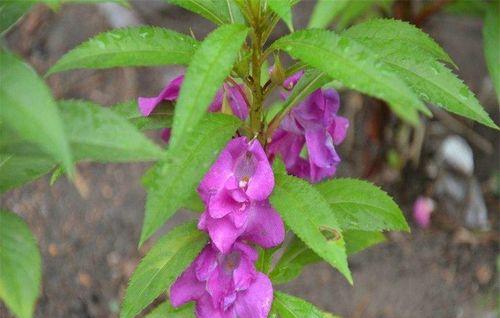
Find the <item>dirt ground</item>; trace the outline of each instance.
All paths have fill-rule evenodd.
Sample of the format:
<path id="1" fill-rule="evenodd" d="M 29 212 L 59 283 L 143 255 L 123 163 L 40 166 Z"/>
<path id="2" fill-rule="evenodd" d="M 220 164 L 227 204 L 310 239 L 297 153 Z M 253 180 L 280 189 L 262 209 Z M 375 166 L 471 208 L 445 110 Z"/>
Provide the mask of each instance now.
<path id="1" fill-rule="evenodd" d="M 346 317 L 420 318 L 425 317 L 448 318 L 494 318 L 499 285 L 496 263 L 498 248 L 498 199 L 489 186 L 499 172 L 499 160 L 497 134 L 475 124 L 472 129 L 493 146 L 494 151 L 488 154 L 473 145 L 477 178 L 481 184 L 488 208 L 491 231 L 478 233 L 466 230 L 460 224 L 452 226 L 438 217 L 442 211 L 438 211 L 431 228 L 427 230 L 418 229 L 411 219 L 409 207 L 417 195 L 423 191 L 426 181 L 422 172 L 425 162 L 435 150 L 432 140 L 425 140 L 421 165 L 416 168 L 408 168 L 399 173 L 384 168 L 370 177 L 395 197 L 404 209 L 412 229 L 412 234 L 390 234 L 388 242 L 352 256 L 351 265 L 355 284 L 352 288 L 340 274 L 324 264 L 311 265 L 296 281 L 278 288 L 309 300 L 321 308 Z M 139 181 L 148 164 L 95 164 L 83 163 L 77 166 L 88 188 L 87 193 L 80 194 L 64 177 L 51 187 L 47 177 L 5 194 L 1 199 L 1 206 L 23 216 L 38 239 L 43 257 L 43 278 L 42 295 L 36 308 L 36 317 L 117 317 L 127 281 L 138 262 L 151 245 L 137 251 L 146 195 Z M 102 8 L 91 5 L 65 5 L 57 13 L 38 5 L 7 37 L 8 45 L 43 73 L 65 52 L 90 37 L 110 28 L 110 18 Z M 48 80 L 57 98 L 84 98 L 108 105 L 142 96 L 154 95 L 179 68 L 140 68 L 99 71 L 73 71 L 52 76 Z M 432 18 L 424 28 L 443 45 L 460 67 L 458 73 L 475 93 L 498 123 L 498 105 L 486 77 L 486 68 L 482 53 L 481 21 L 475 18 L 440 15 Z M 160 25 L 188 34 L 190 25 L 195 35 L 203 37 L 213 26 L 183 10 L 164 5 L 161 1 L 135 1 L 131 10 L 140 23 Z M 359 154 L 362 148 L 373 147 L 363 136 L 363 120 L 368 115 L 359 115 L 351 128 L 352 142 L 339 148 L 344 159 L 339 175 L 361 177 L 365 168 Z M 297 24 L 303 24 L 311 6 L 309 1 L 297 9 Z M 180 213 L 166 225 L 165 230 L 190 217 L 189 213 Z M 349 105 L 359 100 L 359 95 L 343 94 L 343 105 Z M 9 317 L 4 307 L 0 306 L 0 317 Z M 447 135 L 453 131 L 443 123 L 444 130 Z M 365 101 L 363 111 L 372 103 Z M 344 112 L 349 112 L 349 106 L 344 106 Z"/>

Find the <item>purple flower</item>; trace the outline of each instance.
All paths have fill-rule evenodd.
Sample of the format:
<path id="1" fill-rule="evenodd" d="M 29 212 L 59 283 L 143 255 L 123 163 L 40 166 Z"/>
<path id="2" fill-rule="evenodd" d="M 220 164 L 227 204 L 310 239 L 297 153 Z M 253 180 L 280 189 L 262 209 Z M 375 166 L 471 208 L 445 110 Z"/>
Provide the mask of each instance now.
<path id="1" fill-rule="evenodd" d="M 225 97 L 230 107 L 230 110 L 234 115 L 243 120 L 245 120 L 248 116 L 248 106 L 242 94 L 244 91 L 244 85 L 237 85 L 240 87 L 231 86 L 224 83 L 224 87 L 218 91 L 214 100 L 210 106 L 209 109 L 210 112 L 216 112 L 223 111 L 223 101 Z"/>
<path id="2" fill-rule="evenodd" d="M 244 88 L 241 84 L 239 87 L 232 86 L 225 84 L 224 89 L 220 89 L 217 93 L 215 98 L 208 110 L 215 113 L 222 110 L 224 94 L 227 100 L 233 114 L 243 120 L 247 118 L 248 114 L 248 106 L 241 92 L 244 92 Z M 170 82 L 167 85 L 160 93 L 157 97 L 139 97 L 138 100 L 139 110 L 143 116 L 149 116 L 162 101 L 175 101 L 178 99 L 180 88 L 184 79 L 184 75 L 179 75 Z"/>
<path id="3" fill-rule="evenodd" d="M 184 79 L 184 75 L 179 75 L 169 82 L 166 87 L 162 90 L 158 96 L 154 97 L 139 97 L 138 100 L 139 110 L 143 116 L 149 116 L 160 103 L 165 100 L 168 101 L 176 101 L 178 97 L 181 85 Z"/>
<path id="4" fill-rule="evenodd" d="M 339 95 L 334 89 L 317 89 L 308 98 L 293 109 L 284 119 L 280 126 L 276 131 L 269 146 L 269 151 L 272 157 L 277 154 L 281 155 L 289 172 L 299 177 L 307 179 L 313 182 L 318 182 L 325 178 L 333 176 L 340 159 L 335 149 L 345 138 L 349 124 L 347 119 L 336 114 L 339 108 Z M 304 144 L 307 154 L 303 154 Z"/>
<path id="5" fill-rule="evenodd" d="M 176 281 L 170 288 L 170 300 L 174 307 L 180 306 L 190 301 L 196 301 L 196 317 L 201 318 L 234 318 L 238 317 L 253 318 L 265 318 L 269 313 L 273 297 L 272 285 L 268 277 L 262 273 L 256 271 L 254 264 L 258 256 L 255 250 L 243 243 L 237 241 L 228 254 L 222 254 L 211 244 L 207 245 L 193 262 Z"/>
<path id="6" fill-rule="evenodd" d="M 230 141 L 202 181 L 198 189 L 199 193 L 207 208 L 200 218 L 199 228 L 208 232 L 215 245 L 221 252 L 226 253 L 239 237 L 253 242 L 265 247 L 272 247 L 280 244 L 284 238 L 284 225 L 278 213 L 272 208 L 267 200 L 274 187 L 274 176 L 267 157 L 258 140 L 248 141 L 246 137 L 240 137 Z"/>
<path id="7" fill-rule="evenodd" d="M 435 203 L 431 198 L 423 196 L 419 196 L 415 202 L 413 206 L 413 217 L 418 226 L 425 229 L 429 227 L 431 214 L 435 207 Z"/>

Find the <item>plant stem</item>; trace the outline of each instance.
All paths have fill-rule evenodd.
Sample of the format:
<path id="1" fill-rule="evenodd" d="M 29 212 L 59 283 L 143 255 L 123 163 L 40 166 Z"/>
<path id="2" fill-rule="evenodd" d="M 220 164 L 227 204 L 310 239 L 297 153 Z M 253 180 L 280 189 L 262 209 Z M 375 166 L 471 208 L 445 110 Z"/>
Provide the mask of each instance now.
<path id="1" fill-rule="evenodd" d="M 262 117 L 263 103 L 263 92 L 260 81 L 262 64 L 262 34 L 260 21 L 261 13 L 259 4 L 259 10 L 253 15 L 252 46 L 252 77 L 253 79 L 251 87 L 253 97 L 252 104 L 250 108 L 250 124 L 253 134 L 260 139 L 262 138 L 262 130 L 263 126 L 262 122 L 263 116 Z"/>

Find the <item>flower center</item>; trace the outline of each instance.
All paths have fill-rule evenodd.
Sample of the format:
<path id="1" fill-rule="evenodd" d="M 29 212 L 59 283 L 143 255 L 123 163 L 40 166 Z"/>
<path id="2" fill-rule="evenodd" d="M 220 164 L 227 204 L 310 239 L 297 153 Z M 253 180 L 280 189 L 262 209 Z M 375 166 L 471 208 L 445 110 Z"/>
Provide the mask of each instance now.
<path id="1" fill-rule="evenodd" d="M 223 268 L 224 270 L 227 274 L 231 274 L 238 266 L 240 261 L 240 252 L 236 251 L 234 251 L 226 256 L 223 261 Z"/>

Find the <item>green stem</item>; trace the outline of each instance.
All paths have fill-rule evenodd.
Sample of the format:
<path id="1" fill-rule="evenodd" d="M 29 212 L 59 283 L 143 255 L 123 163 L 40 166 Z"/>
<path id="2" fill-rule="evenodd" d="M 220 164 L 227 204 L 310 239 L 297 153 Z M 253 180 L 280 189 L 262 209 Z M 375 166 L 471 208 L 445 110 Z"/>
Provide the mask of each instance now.
<path id="1" fill-rule="evenodd" d="M 252 104 L 250 110 L 250 124 L 253 134 L 260 139 L 262 139 L 263 121 L 263 100 L 264 96 L 262 87 L 260 82 L 262 63 L 262 35 L 260 19 L 261 15 L 260 8 L 260 4 L 256 14 L 253 15 L 252 46 L 252 83 L 251 87 L 253 98 Z"/>

